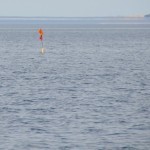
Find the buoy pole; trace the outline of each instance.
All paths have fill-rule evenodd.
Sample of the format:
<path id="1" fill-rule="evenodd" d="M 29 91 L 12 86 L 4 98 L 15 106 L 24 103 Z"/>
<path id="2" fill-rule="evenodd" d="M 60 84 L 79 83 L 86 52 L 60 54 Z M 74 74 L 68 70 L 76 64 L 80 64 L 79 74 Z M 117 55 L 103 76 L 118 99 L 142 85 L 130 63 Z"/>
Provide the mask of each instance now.
<path id="1" fill-rule="evenodd" d="M 44 51 L 44 45 L 42 40 L 41 39 L 42 47 L 41 52 L 43 55 Z"/>

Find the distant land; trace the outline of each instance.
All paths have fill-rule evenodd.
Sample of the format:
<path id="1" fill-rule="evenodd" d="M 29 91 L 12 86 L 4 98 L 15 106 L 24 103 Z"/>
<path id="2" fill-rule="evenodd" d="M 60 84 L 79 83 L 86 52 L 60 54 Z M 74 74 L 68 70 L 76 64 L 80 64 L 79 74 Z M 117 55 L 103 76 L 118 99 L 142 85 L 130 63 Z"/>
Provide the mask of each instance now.
<path id="1" fill-rule="evenodd" d="M 0 19 L 65 19 L 63 18 L 68 19 L 78 19 L 76 18 L 80 19 L 78 18 L 83 19 L 85 19 L 98 18 L 96 19 L 101 18 L 115 18 L 113 19 L 118 18 L 137 18 L 150 17 L 150 14 L 146 14 L 148 15 L 137 15 L 123 16 L 91 16 L 87 17 L 89 16 L 77 17 L 79 16 L 74 17 L 60 16 L 0 16 Z"/>
<path id="2" fill-rule="evenodd" d="M 150 17 L 146 17 L 143 15 L 144 16 L 137 15 L 139 16 L 135 15 L 137 16 L 106 16 L 100 17 L 68 17 L 54 17 L 42 16 L 44 17 L 38 16 L 18 16 L 0 16 L 0 25 L 11 24 L 49 24 L 53 25 L 70 24 L 74 25 L 78 24 L 89 24 L 87 25 L 96 24 L 115 24 L 119 23 L 123 24 L 124 22 L 129 23 L 146 23 L 148 22 Z"/>
<path id="3" fill-rule="evenodd" d="M 150 17 L 150 14 L 148 14 L 143 17 Z"/>

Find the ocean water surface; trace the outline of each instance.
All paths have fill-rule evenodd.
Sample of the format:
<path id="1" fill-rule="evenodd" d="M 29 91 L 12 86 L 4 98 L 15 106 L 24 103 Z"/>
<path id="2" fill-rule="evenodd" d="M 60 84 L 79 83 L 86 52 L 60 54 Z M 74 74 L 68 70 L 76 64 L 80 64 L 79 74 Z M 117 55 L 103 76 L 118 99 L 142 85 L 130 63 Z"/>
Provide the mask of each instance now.
<path id="1" fill-rule="evenodd" d="M 87 21 L 83 18 L 68 20 L 58 18 L 54 18 L 49 21 L 24 20 L 19 22 L 15 20 L 5 19 L 0 19 L 0 118 L 0 149 L 5 150 L 110 150 L 114 149 L 119 150 L 146 150 L 150 149 L 150 53 L 150 19 L 120 19 L 116 20 L 95 18 L 94 22 L 90 17 Z M 44 31 L 44 41 L 45 54 L 40 54 L 41 45 L 37 31 L 41 27 Z"/>

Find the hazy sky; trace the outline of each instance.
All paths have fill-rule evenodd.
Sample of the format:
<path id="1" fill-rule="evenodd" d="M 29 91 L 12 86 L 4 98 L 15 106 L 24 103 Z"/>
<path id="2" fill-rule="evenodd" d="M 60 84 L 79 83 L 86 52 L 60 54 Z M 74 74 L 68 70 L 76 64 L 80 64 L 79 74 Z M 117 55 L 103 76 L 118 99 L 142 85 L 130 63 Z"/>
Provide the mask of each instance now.
<path id="1" fill-rule="evenodd" d="M 56 17 L 60 16 L 64 17 L 87 16 L 125 16 L 140 15 L 144 15 L 150 13 L 150 0 L 0 0 L 0 16 L 56 16 Z"/>

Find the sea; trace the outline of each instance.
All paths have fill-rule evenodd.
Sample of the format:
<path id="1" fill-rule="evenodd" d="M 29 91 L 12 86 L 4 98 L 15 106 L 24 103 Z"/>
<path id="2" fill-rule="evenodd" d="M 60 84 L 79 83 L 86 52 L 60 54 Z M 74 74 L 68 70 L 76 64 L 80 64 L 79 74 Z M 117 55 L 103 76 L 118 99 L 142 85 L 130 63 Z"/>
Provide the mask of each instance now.
<path id="1" fill-rule="evenodd" d="M 59 17 L 34 17 L 1 17 L 0 20 L 0 150 L 150 150 L 150 18 L 138 17 L 90 17 L 86 18 L 82 17 L 71 18 Z M 39 39 L 38 28 L 42 28 L 44 32 L 43 41 L 44 53 L 41 53 L 42 44 Z"/>

